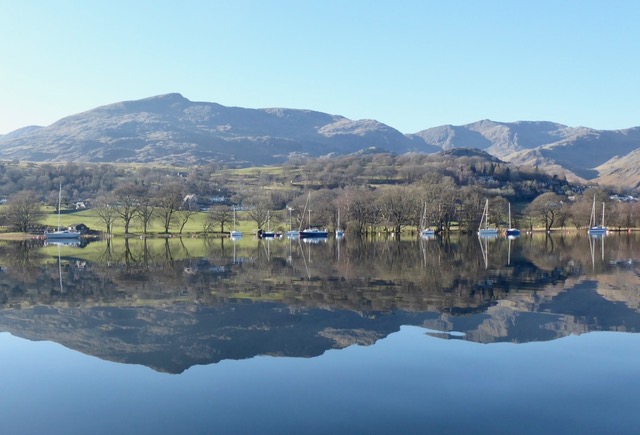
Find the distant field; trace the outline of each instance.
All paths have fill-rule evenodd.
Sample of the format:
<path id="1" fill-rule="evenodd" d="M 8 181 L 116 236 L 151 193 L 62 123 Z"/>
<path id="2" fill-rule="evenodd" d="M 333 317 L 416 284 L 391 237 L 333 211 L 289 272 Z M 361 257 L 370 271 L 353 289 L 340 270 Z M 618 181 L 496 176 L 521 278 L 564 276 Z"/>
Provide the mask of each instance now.
<path id="1" fill-rule="evenodd" d="M 74 225 L 83 224 L 87 225 L 90 229 L 101 231 L 107 231 L 104 225 L 93 209 L 86 210 L 76 211 L 67 213 L 63 212 L 60 216 L 60 221 L 61 227 L 68 227 Z M 203 232 L 203 223 L 206 218 L 206 213 L 202 212 L 198 212 L 191 217 L 185 226 L 183 230 L 184 235 Z M 243 220 L 244 212 L 238 212 L 238 222 L 237 226 L 240 231 L 250 233 L 256 230 L 254 222 Z M 54 228 L 58 226 L 58 216 L 53 208 L 49 208 L 48 213 L 42 223 L 47 226 Z M 148 234 L 160 234 L 164 232 L 164 228 L 157 221 L 153 221 L 148 230 Z M 113 230 L 113 235 L 124 235 L 124 227 L 121 221 L 116 221 Z M 142 228 L 137 222 L 133 221 L 130 227 L 130 233 L 135 234 L 142 234 Z M 177 234 L 179 230 L 178 225 L 173 225 L 170 229 L 170 234 Z M 224 227 L 226 232 L 232 230 L 232 222 Z M 215 228 L 214 231 L 219 231 L 219 228 Z"/>

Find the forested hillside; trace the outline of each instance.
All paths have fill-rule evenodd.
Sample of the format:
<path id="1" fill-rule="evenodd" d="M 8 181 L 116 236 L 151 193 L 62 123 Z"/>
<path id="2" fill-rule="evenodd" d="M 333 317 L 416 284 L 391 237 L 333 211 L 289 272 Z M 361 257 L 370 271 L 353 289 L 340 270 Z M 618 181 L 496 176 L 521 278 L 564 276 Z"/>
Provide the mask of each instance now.
<path id="1" fill-rule="evenodd" d="M 528 226 L 539 225 L 542 218 L 545 225 L 570 225 L 568 207 L 584 191 L 585 186 L 573 185 L 558 177 L 546 174 L 534 167 L 516 167 L 478 150 L 455 149 L 431 155 L 414 153 L 397 156 L 387 153 L 359 153 L 343 157 L 295 158 L 281 166 L 229 169 L 215 164 L 188 168 L 93 164 L 30 164 L 8 163 L 0 164 L 0 192 L 10 203 L 17 193 L 29 192 L 29 202 L 56 206 L 60 185 L 62 189 L 63 208 L 90 207 L 104 220 L 104 227 L 123 226 L 126 233 L 146 232 L 152 220 L 161 222 L 165 233 L 181 230 L 193 213 L 208 212 L 208 224 L 203 226 L 203 231 L 228 230 L 231 206 L 239 209 L 238 218 L 253 223 L 251 228 L 264 228 L 269 214 L 274 226 L 284 230 L 289 217 L 296 226 L 301 225 L 306 201 L 309 193 L 314 225 L 332 227 L 337 226 L 337 214 L 341 212 L 341 226 L 357 233 L 383 230 L 393 232 L 416 228 L 422 224 L 448 231 L 452 229 L 472 231 L 476 228 L 486 198 L 491 200 L 491 223 L 502 226 L 506 223 L 507 203 L 514 203 L 514 219 L 522 219 L 526 210 L 530 216 Z M 544 193 L 548 203 L 563 210 L 555 210 L 551 221 L 546 207 L 543 211 L 531 208 Z M 586 225 L 582 212 L 573 225 Z M 609 202 L 608 193 L 598 191 L 598 196 Z"/>

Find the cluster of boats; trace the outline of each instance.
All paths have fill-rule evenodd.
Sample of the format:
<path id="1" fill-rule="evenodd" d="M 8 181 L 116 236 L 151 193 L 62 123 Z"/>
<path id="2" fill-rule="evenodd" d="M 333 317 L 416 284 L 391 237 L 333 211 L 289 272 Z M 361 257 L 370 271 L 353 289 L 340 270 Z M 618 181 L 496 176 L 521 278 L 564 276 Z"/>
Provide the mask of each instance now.
<path id="1" fill-rule="evenodd" d="M 275 239 L 284 237 L 290 239 L 314 239 L 318 240 L 327 239 L 329 235 L 328 230 L 311 226 L 311 210 L 308 210 L 309 195 L 302 216 L 304 216 L 308 211 L 308 228 L 304 229 L 294 230 L 292 227 L 292 208 L 288 208 L 289 212 L 289 224 L 290 229 L 283 234 L 283 233 L 271 231 L 270 226 L 270 219 L 269 212 L 267 212 L 267 231 L 259 230 L 257 234 L 260 239 Z M 243 236 L 243 232 L 236 230 L 236 211 L 234 207 L 233 213 L 234 223 L 234 228 L 230 233 L 230 237 L 237 240 Z M 344 232 L 340 227 L 340 214 L 338 209 L 338 216 L 337 229 L 335 233 L 336 238 L 340 238 L 344 237 Z"/>
<path id="2" fill-rule="evenodd" d="M 489 203 L 487 198 L 478 230 L 478 235 L 481 237 L 494 237 L 498 235 L 498 229 L 489 227 L 488 223 L 489 211 Z M 511 206 L 509 202 L 508 207 L 508 226 L 506 232 L 507 237 L 515 238 L 520 236 L 522 231 L 512 226 L 511 213 Z"/>
<path id="3" fill-rule="evenodd" d="M 601 224 L 596 224 L 596 199 L 594 195 L 590 221 L 589 225 L 588 234 L 594 237 L 602 236 L 608 234 L 608 229 L 605 225 L 605 202 L 602 203 L 602 207 Z M 481 237 L 485 237 L 489 238 L 498 236 L 498 228 L 489 227 L 488 221 L 489 213 L 489 202 L 487 198 L 478 230 L 478 235 Z M 506 230 L 506 236 L 512 238 L 519 237 L 522 232 L 518 229 L 513 227 L 511 220 L 511 207 L 509 202 L 508 211 L 508 227 Z M 423 235 L 433 235 L 432 230 L 427 229 L 422 232 Z"/>
<path id="4" fill-rule="evenodd" d="M 488 222 L 489 214 L 489 202 L 487 198 L 484 208 L 479 227 L 477 232 L 480 237 L 488 238 L 497 237 L 499 232 L 498 228 L 490 227 Z M 427 221 L 426 210 L 426 205 L 425 203 L 423 214 L 420 225 L 421 229 L 419 234 L 423 237 L 428 238 L 435 236 L 436 230 L 425 225 Z M 506 235 L 511 238 L 519 237 L 522 232 L 518 229 L 513 227 L 511 219 L 511 206 L 509 202 L 508 209 L 508 227 L 506 230 Z"/>
<path id="5" fill-rule="evenodd" d="M 315 227 L 313 228 L 309 228 L 302 230 L 290 230 L 283 233 L 279 232 L 265 231 L 259 230 L 257 233 L 258 238 L 265 239 L 277 239 L 281 238 L 296 239 L 327 239 L 330 233 L 325 229 L 320 229 Z M 233 239 L 239 239 L 243 237 L 243 232 L 236 230 L 230 231 L 230 237 Z M 340 238 L 344 237 L 344 232 L 338 229 L 335 233 L 336 238 Z"/>

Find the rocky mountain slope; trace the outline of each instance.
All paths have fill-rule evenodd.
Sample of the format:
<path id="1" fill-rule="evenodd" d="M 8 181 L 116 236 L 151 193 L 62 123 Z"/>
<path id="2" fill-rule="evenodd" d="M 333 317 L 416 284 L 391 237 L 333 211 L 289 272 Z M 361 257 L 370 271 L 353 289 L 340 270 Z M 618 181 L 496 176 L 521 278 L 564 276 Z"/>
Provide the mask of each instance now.
<path id="1" fill-rule="evenodd" d="M 16 159 L 26 161 L 156 163 L 182 165 L 205 164 L 213 161 L 247 166 L 280 163 L 295 155 L 321 156 L 331 154 L 349 154 L 369 149 L 374 149 L 396 153 L 417 152 L 431 153 L 461 147 L 483 150 L 502 160 L 519 165 L 530 165 L 577 180 L 633 187 L 640 185 L 636 152 L 640 147 L 640 127 L 619 130 L 605 131 L 541 121 L 498 122 L 486 120 L 460 126 L 447 125 L 426 129 L 414 134 L 403 134 L 391 127 L 374 120 L 351 120 L 341 116 L 306 110 L 276 108 L 256 109 L 223 106 L 215 103 L 190 101 L 179 94 L 169 94 L 139 100 L 116 103 L 64 118 L 47 127 L 31 126 L 0 136 L 0 159 Z"/>
<path id="2" fill-rule="evenodd" d="M 565 175 L 569 178 L 596 181 L 614 185 L 630 185 L 625 173 L 634 170 L 636 165 L 630 164 L 626 156 L 640 148 L 640 128 L 632 128 L 623 130 L 603 131 L 580 127 L 574 128 L 550 122 L 525 122 L 503 123 L 486 120 L 461 126 L 444 126 L 428 129 L 415 134 L 429 144 L 446 149 L 465 146 L 479 148 L 501 159 L 519 165 L 538 166 L 548 171 Z M 617 171 L 613 171 L 613 165 Z"/>
<path id="3" fill-rule="evenodd" d="M 594 180 L 605 185 L 621 185 L 636 188 L 640 187 L 640 147 L 628 154 L 614 157 L 596 168 L 599 176 Z"/>
<path id="4" fill-rule="evenodd" d="M 0 158 L 33 161 L 141 162 L 185 165 L 207 163 L 211 161 L 232 162 L 249 165 L 279 163 L 296 153 L 314 156 L 326 155 L 333 152 L 343 154 L 371 147 L 401 153 L 412 150 L 432 152 L 438 149 L 414 141 L 393 128 L 372 120 L 355 121 L 339 116 L 306 110 L 282 109 L 248 109 L 203 102 L 192 102 L 178 94 L 168 94 L 141 100 L 122 102 L 101 107 L 62 119 L 47 127 L 29 127 L 0 137 Z"/>

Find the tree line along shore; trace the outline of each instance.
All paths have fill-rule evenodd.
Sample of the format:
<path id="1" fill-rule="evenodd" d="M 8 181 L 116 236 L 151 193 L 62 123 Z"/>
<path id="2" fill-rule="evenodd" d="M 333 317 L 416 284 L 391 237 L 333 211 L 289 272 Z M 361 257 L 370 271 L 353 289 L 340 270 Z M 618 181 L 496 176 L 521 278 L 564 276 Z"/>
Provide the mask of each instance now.
<path id="1" fill-rule="evenodd" d="M 509 203 L 512 210 L 512 225 L 524 230 L 583 229 L 590 225 L 594 200 L 598 205 L 598 220 L 603 203 L 609 229 L 624 230 L 640 227 L 640 213 L 632 191 L 571 183 L 562 176 L 547 174 L 535 168 L 513 167 L 482 152 L 459 150 L 448 154 L 394 156 L 386 153 L 333 158 L 297 159 L 279 167 L 233 168 L 215 164 L 193 168 L 149 167 L 141 165 L 81 164 L 40 164 L 0 163 L 0 192 L 5 196 L 0 211 L 0 223 L 6 231 L 37 234 L 46 227 L 57 227 L 59 190 L 61 186 L 61 222 L 63 226 L 82 224 L 105 235 L 171 235 L 190 234 L 213 235 L 227 233 L 235 225 L 247 233 L 267 227 L 276 232 L 314 226 L 330 229 L 340 228 L 354 234 L 398 233 L 416 231 L 423 225 L 444 232 L 476 232 L 485 202 L 489 199 L 489 224 L 499 228 L 507 227 Z"/>

